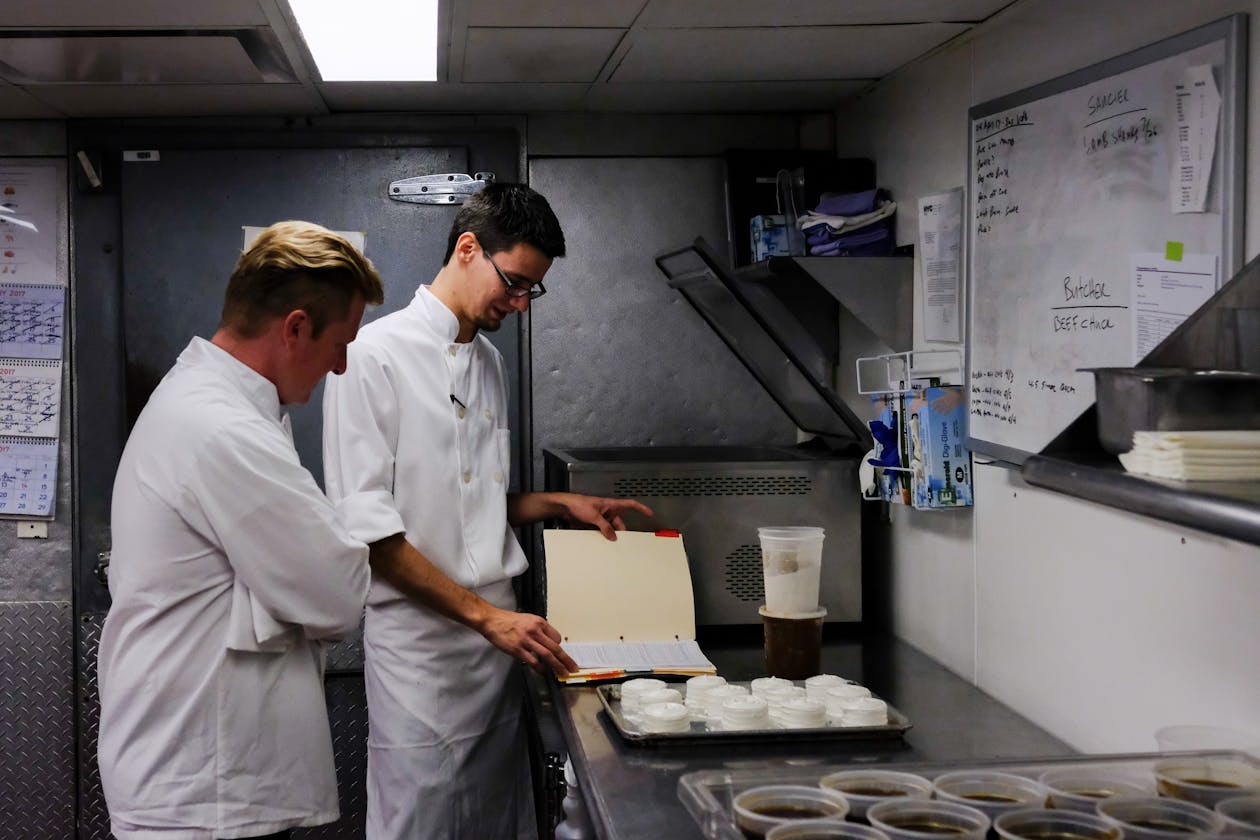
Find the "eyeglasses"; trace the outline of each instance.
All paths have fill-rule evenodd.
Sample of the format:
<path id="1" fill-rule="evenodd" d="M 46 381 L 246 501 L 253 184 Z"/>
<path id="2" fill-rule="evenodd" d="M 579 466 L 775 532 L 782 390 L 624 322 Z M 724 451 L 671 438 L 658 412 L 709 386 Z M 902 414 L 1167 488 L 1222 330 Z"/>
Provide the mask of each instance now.
<path id="1" fill-rule="evenodd" d="M 483 250 L 483 253 L 489 261 L 506 287 L 506 293 L 509 297 L 518 298 L 523 298 L 527 297 L 531 300 L 537 299 L 547 292 L 541 281 L 531 287 L 514 283 L 498 266 L 489 253 Z"/>

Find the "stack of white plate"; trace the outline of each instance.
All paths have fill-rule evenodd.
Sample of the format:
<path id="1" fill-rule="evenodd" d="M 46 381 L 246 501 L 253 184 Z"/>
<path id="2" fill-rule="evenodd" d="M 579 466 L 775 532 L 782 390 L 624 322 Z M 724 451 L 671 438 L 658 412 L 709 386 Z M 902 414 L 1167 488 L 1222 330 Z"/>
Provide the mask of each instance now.
<path id="1" fill-rule="evenodd" d="M 726 678 L 717 675 L 701 675 L 688 679 L 685 686 L 685 703 L 693 718 L 700 720 L 705 718 L 707 705 L 706 698 L 709 691 L 727 684 Z"/>
<path id="2" fill-rule="evenodd" d="M 721 730 L 746 730 L 769 729 L 771 726 L 768 703 L 760 697 L 749 695 L 745 696 L 734 696 L 723 702 L 720 726 Z"/>
<path id="3" fill-rule="evenodd" d="M 785 729 L 806 728 L 821 728 L 827 724 L 827 715 L 826 706 L 821 702 L 805 698 L 799 698 L 788 701 L 782 705 L 775 720 L 780 727 Z"/>
<path id="4" fill-rule="evenodd" d="M 667 733 L 686 732 L 690 730 L 690 714 L 685 704 L 674 702 L 651 704 L 643 707 L 641 712 L 643 729 L 650 733 Z"/>

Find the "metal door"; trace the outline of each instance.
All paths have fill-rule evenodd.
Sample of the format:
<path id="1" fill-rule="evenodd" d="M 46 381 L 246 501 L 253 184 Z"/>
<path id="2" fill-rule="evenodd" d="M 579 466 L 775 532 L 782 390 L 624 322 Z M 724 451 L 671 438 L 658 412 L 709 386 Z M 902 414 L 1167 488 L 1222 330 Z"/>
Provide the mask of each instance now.
<path id="1" fill-rule="evenodd" d="M 521 157 L 519 135 L 513 128 L 419 133 L 411 129 L 295 132 L 246 122 L 238 126 L 153 128 L 86 125 L 71 128 L 71 146 L 100 152 L 107 177 L 104 192 L 84 192 L 74 197 L 75 284 L 74 303 L 76 500 L 76 636 L 79 713 L 79 837 L 109 837 L 95 756 L 99 704 L 95 668 L 99 632 L 109 601 L 96 558 L 109 547 L 109 497 L 114 471 L 129 429 L 152 390 L 193 335 L 210 337 L 217 326 L 226 282 L 241 251 L 244 226 L 264 226 L 283 219 L 306 219 L 336 230 L 365 232 L 365 250 L 383 276 L 386 302 L 368 311 L 365 322 L 408 305 L 418 284 L 430 282 L 439 269 L 456 206 L 405 204 L 388 199 L 387 186 L 392 180 L 431 173 L 491 171 L 501 180 L 518 180 Z M 366 718 L 361 675 L 361 640 L 351 640 L 333 648 L 327 692 L 341 791 L 341 822 L 300 832 L 302 837 L 351 838 L 362 836 Z M 517 318 L 489 337 L 504 355 L 509 372 L 514 458 L 521 463 L 529 408 L 520 401 L 528 322 Z M 302 461 L 322 485 L 320 387 L 306 406 L 292 409 L 294 437 Z"/>

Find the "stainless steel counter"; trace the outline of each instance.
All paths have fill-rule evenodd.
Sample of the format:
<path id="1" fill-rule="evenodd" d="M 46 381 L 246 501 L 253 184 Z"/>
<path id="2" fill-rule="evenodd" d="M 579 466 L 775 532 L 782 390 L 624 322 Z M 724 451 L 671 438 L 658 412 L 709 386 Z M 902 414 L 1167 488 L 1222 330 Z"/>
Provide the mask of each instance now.
<path id="1" fill-rule="evenodd" d="M 736 743 L 645 747 L 626 744 L 607 719 L 594 687 L 562 687 L 550 680 L 552 701 L 600 840 L 700 840 L 702 834 L 676 795 L 679 776 L 695 770 L 780 764 L 871 762 L 928 762 L 1068 756 L 1072 749 L 908 645 L 882 636 L 859 640 L 826 642 L 823 653 L 823 671 L 857 680 L 901 710 L 914 724 L 903 741 L 830 741 L 823 743 Z M 749 680 L 765 674 L 761 648 L 750 644 L 719 645 L 702 641 L 706 654 L 729 680 Z"/>

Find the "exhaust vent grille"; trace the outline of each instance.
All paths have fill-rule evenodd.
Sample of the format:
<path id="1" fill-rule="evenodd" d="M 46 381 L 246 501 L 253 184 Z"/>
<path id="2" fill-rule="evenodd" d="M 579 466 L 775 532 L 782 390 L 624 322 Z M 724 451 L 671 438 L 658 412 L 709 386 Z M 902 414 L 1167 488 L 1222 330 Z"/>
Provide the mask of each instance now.
<path id="1" fill-rule="evenodd" d="M 725 590 L 741 601 L 759 604 L 764 603 L 765 599 L 761 549 L 758 544 L 745 544 L 728 554 L 725 560 Z"/>
<path id="2" fill-rule="evenodd" d="M 810 495 L 812 487 L 809 475 L 732 475 L 716 476 L 667 477 L 627 477 L 615 479 L 614 494 L 621 497 L 655 497 L 736 496 L 797 496 Z"/>

